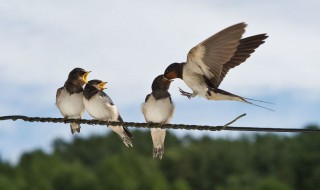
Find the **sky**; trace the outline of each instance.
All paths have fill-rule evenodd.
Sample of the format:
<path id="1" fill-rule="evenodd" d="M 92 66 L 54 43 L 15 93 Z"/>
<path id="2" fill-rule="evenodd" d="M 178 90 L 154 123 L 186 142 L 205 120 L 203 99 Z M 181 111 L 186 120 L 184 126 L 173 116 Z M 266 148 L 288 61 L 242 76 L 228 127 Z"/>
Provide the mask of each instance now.
<path id="1" fill-rule="evenodd" d="M 276 105 L 266 105 L 277 111 L 273 112 L 239 102 L 209 101 L 202 98 L 188 99 L 179 95 L 178 87 L 190 91 L 181 80 L 175 80 L 169 89 L 176 108 L 172 123 L 215 125 L 225 124 L 242 113 L 248 114 L 232 125 L 236 126 L 301 128 L 309 124 L 320 124 L 320 59 L 318 55 L 320 47 L 319 1 L 311 0 L 306 2 L 298 1 L 249 1 L 173 0 L 153 1 L 137 0 L 133 1 L 125 0 L 86 0 L 68 1 L 62 0 L 48 1 L 32 0 L 28 1 L 16 0 L 0 0 L 0 72 L 1 78 L 0 115 L 21 115 L 45 117 L 62 117 L 55 104 L 55 94 L 57 89 L 63 85 L 69 72 L 77 66 L 92 71 L 88 79 L 100 79 L 108 82 L 105 92 L 111 96 L 125 121 L 144 122 L 140 107 L 147 94 L 151 92 L 151 83 L 156 76 L 163 73 L 164 69 L 171 63 L 185 61 L 188 51 L 206 38 L 231 25 L 241 22 L 248 23 L 244 37 L 267 32 L 269 38 L 245 63 L 230 71 L 219 88 L 242 96 L 272 102 Z M 83 126 L 80 134 L 72 136 L 68 124 L 30 123 L 19 121 L 0 121 L 0 158 L 17 164 L 21 153 L 39 148 L 50 152 L 53 139 L 60 138 L 70 141 L 76 136 L 88 137 L 94 134 L 104 134 L 111 131 L 104 126 Z M 180 130 L 174 132 L 181 137 L 186 134 L 197 136 L 208 135 L 215 137 L 232 138 L 249 133 L 228 131 L 216 132 L 204 132 Z M 88 113 L 83 117 L 89 119 Z"/>

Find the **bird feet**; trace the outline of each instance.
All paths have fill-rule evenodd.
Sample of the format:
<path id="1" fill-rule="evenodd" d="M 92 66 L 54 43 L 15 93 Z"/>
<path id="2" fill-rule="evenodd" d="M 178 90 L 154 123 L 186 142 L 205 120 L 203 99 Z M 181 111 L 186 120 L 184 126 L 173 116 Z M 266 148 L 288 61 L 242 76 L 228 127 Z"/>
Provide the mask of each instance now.
<path id="1" fill-rule="evenodd" d="M 185 91 L 180 88 L 179 89 L 179 90 L 182 96 L 185 96 L 189 98 L 190 99 L 193 97 L 197 96 L 193 94 Z"/>
<path id="2" fill-rule="evenodd" d="M 150 128 L 153 128 L 149 126 L 151 126 L 155 125 L 160 127 L 160 128 L 165 125 L 168 124 L 164 122 L 160 123 L 147 122 L 147 126 Z"/>

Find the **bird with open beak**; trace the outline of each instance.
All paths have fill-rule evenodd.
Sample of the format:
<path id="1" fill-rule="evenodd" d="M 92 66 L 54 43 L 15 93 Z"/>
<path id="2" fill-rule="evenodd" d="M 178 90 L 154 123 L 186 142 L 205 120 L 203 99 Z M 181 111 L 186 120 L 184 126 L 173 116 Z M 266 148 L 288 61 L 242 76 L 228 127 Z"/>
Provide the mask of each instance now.
<path id="1" fill-rule="evenodd" d="M 87 83 L 87 78 L 90 71 L 87 71 L 81 68 L 75 68 L 69 73 L 68 78 L 65 83 L 63 87 L 59 88 L 56 93 L 56 104 L 64 118 L 69 119 L 79 119 L 83 116 L 82 115 L 85 110 L 83 102 L 83 85 Z M 72 135 L 76 132 L 80 133 L 80 125 L 76 123 L 71 123 L 70 126 Z"/>
<path id="2" fill-rule="evenodd" d="M 120 115 L 117 108 L 114 104 L 110 97 L 102 90 L 106 89 L 105 85 L 108 83 L 100 80 L 90 80 L 86 85 L 84 89 L 84 92 L 83 101 L 86 111 L 94 118 L 98 120 L 109 121 L 118 121 L 123 122 L 123 120 Z M 125 126 L 124 126 L 118 125 L 120 126 L 109 126 L 113 131 L 119 135 L 123 142 L 127 147 L 133 147 L 131 140 L 129 139 L 133 137 L 133 136 Z"/>

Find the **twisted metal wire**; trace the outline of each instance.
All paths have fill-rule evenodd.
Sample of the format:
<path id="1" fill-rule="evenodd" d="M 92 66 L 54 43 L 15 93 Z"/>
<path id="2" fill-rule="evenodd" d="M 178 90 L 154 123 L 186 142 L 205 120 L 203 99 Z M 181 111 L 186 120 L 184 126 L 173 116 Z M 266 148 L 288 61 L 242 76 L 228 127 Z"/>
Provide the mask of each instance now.
<path id="1" fill-rule="evenodd" d="M 195 125 L 181 124 L 168 124 L 150 123 L 128 122 L 104 121 L 98 120 L 76 119 L 55 118 L 49 117 L 31 117 L 20 115 L 0 116 L 0 120 L 11 120 L 15 121 L 18 120 L 22 120 L 28 122 L 39 122 L 62 123 L 75 123 L 93 125 L 113 125 L 111 126 L 120 125 L 129 127 L 144 128 L 157 128 L 176 129 L 195 130 L 218 131 L 224 130 L 231 131 L 243 131 L 266 132 L 292 132 L 315 133 L 319 133 L 320 129 L 313 129 L 291 128 L 277 128 L 255 127 L 243 127 L 229 126 L 233 123 L 247 114 L 242 114 L 230 122 L 222 126 Z"/>

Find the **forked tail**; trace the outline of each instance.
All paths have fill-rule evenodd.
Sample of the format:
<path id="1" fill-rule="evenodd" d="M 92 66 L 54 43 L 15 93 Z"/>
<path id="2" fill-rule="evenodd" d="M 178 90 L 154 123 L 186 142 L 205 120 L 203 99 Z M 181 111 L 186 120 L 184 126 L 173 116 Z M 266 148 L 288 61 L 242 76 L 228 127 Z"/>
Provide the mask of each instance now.
<path id="1" fill-rule="evenodd" d="M 125 145 L 125 146 L 129 147 L 133 147 L 132 143 L 130 139 L 131 136 L 132 138 L 132 134 L 130 133 L 129 132 L 126 127 L 120 126 L 109 126 L 113 131 L 119 135 Z"/>
<path id="2" fill-rule="evenodd" d="M 253 99 L 251 98 L 241 97 L 247 100 L 259 102 L 267 104 L 276 105 L 274 103 L 260 100 Z"/>
<path id="3" fill-rule="evenodd" d="M 240 97 L 238 98 L 242 99 L 239 101 L 250 104 L 254 106 L 258 107 L 271 111 L 276 111 L 272 109 L 271 109 L 267 107 L 266 107 L 256 104 L 253 103 L 248 101 L 248 100 L 255 101 L 268 104 L 274 104 L 274 103 L 262 101 L 263 100 L 257 100 L 248 98 Z"/>
<path id="4" fill-rule="evenodd" d="M 207 99 L 212 100 L 231 100 L 238 101 L 250 104 L 255 106 L 258 107 L 271 111 L 275 111 L 273 109 L 256 104 L 255 104 L 249 101 L 254 101 L 267 104 L 275 104 L 270 102 L 265 101 L 248 98 L 242 97 L 231 93 L 220 89 L 210 89 L 207 94 L 206 97 Z"/>

